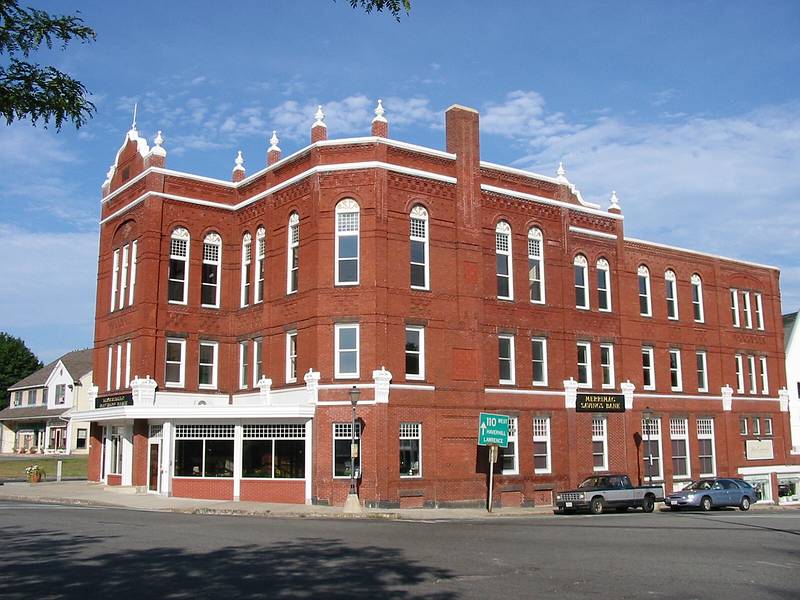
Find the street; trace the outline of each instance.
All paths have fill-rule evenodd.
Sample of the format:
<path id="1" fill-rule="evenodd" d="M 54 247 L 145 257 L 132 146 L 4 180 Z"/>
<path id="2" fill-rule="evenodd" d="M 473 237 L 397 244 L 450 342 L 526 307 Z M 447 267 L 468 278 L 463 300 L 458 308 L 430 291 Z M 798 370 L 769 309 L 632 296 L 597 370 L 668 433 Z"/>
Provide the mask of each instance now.
<path id="1" fill-rule="evenodd" d="M 723 511 L 708 513 L 674 513 L 549 516 L 520 519 L 458 521 L 322 520 L 205 516 L 103 508 L 0 502 L 0 528 L 4 549 L 0 583 L 3 598 L 252 598 L 604 598 L 748 598 L 796 598 L 800 581 L 800 511 Z"/>

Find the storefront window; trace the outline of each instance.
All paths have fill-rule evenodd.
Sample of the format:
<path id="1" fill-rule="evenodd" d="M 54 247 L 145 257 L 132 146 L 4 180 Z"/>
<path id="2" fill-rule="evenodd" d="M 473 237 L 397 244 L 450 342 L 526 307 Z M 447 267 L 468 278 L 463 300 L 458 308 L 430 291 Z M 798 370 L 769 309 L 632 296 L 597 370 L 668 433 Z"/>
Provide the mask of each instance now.
<path id="1" fill-rule="evenodd" d="M 245 425 L 243 429 L 243 439 L 242 478 L 278 478 L 301 479 L 305 477 L 305 426 L 301 424 L 270 424 L 268 425 Z"/>
<path id="2" fill-rule="evenodd" d="M 758 502 L 772 502 L 771 487 L 769 476 L 757 476 L 755 477 L 745 477 L 745 480 L 752 485 L 756 492 Z"/>
<path id="3" fill-rule="evenodd" d="M 798 474 L 781 477 L 778 481 L 778 487 L 779 503 L 787 503 L 800 502 L 800 472 Z"/>
<path id="4" fill-rule="evenodd" d="M 185 477 L 202 477 L 203 445 L 203 440 L 176 440 L 175 445 L 175 475 Z"/>
<path id="5" fill-rule="evenodd" d="M 175 476 L 182 477 L 233 477 L 234 431 L 234 425 L 177 425 L 175 436 Z"/>
<path id="6" fill-rule="evenodd" d="M 233 464 L 234 444 L 234 440 L 205 440 L 205 462 L 204 477 L 233 477 Z"/>

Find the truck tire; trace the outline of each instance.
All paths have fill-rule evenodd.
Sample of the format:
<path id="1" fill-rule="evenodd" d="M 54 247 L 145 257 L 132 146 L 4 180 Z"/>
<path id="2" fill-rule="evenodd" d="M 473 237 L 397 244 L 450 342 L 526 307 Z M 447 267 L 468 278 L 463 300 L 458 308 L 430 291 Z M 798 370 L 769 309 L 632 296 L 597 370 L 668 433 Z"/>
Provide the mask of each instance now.
<path id="1" fill-rule="evenodd" d="M 740 503 L 739 507 L 741 511 L 746 511 L 750 509 L 751 503 L 749 497 L 745 496 L 743 496 Z"/>
<path id="2" fill-rule="evenodd" d="M 701 500 L 700 506 L 703 511 L 710 511 L 712 507 L 712 502 L 710 497 L 708 496 L 704 496 Z"/>
<path id="3" fill-rule="evenodd" d="M 604 507 L 604 499 L 600 496 L 595 496 L 591 501 L 589 509 L 592 514 L 602 514 Z"/>
<path id="4" fill-rule="evenodd" d="M 648 495 L 643 499 L 642 506 L 643 512 L 648 513 L 653 513 L 655 506 L 655 499 L 652 495 Z"/>

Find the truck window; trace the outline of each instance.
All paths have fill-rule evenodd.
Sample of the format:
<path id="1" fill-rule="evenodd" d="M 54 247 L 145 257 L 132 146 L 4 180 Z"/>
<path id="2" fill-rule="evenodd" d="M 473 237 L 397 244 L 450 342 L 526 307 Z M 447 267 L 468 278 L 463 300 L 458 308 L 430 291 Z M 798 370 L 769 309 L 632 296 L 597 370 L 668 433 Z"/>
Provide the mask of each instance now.
<path id="1" fill-rule="evenodd" d="M 621 486 L 624 488 L 629 488 L 633 487 L 628 476 L 624 476 L 623 478 L 622 476 Z"/>

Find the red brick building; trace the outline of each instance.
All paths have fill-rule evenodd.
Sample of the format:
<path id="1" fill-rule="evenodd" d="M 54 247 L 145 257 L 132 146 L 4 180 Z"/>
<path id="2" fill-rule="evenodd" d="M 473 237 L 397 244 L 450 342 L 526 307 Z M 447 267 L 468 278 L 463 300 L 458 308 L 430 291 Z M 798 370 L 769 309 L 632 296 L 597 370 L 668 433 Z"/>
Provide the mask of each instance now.
<path id="1" fill-rule="evenodd" d="M 90 478 L 174 496 L 342 504 L 348 492 L 351 425 L 350 389 L 357 386 L 358 492 L 365 504 L 376 506 L 483 504 L 487 495 L 486 449 L 476 446 L 479 411 L 511 415 L 511 442 L 500 458 L 494 489 L 497 504 L 550 503 L 552 489 L 574 484 L 595 471 L 626 471 L 635 479 L 662 482 L 667 492 L 702 474 L 735 475 L 741 469 L 787 464 L 790 445 L 778 269 L 625 237 L 623 215 L 615 195 L 607 209 L 585 201 L 561 168 L 554 178 L 480 161 L 478 112 L 455 105 L 446 112 L 446 152 L 391 140 L 380 105 L 369 137 L 328 141 L 321 109 L 311 129 L 311 145 L 283 158 L 274 134 L 264 168 L 247 177 L 239 156 L 230 182 L 167 170 L 160 133 L 152 149 L 133 126 L 103 185 L 94 361 L 96 408 L 79 416 L 92 421 Z M 582 393 L 622 393 L 624 412 L 578 412 L 575 405 Z M 776 486 L 774 475 L 759 485 Z"/>

